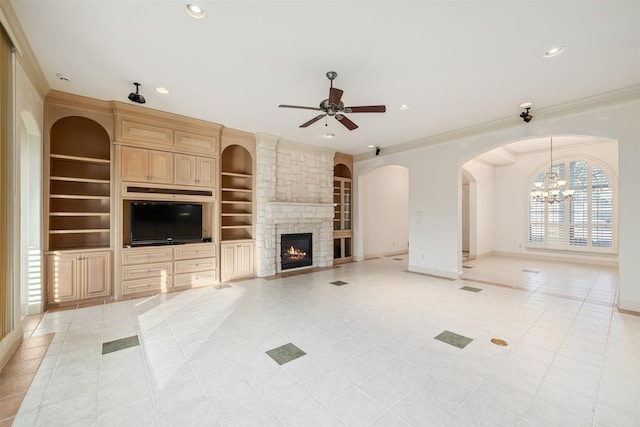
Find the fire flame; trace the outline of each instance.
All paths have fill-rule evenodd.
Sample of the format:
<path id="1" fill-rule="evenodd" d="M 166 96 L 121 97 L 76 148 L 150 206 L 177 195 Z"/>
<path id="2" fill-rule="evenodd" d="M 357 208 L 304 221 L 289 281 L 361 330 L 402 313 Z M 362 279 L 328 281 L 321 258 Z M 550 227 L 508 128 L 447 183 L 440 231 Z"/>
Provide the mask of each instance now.
<path id="1" fill-rule="evenodd" d="M 298 250 L 298 249 L 293 246 L 291 246 L 285 253 L 288 257 L 288 259 L 293 260 L 300 260 L 304 259 L 307 254 L 306 252 Z"/>

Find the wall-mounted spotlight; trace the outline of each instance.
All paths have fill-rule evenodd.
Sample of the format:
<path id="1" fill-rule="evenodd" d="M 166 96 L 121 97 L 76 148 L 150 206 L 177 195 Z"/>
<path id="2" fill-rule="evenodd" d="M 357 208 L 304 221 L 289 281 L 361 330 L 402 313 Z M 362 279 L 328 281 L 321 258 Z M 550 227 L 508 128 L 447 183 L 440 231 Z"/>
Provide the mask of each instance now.
<path id="1" fill-rule="evenodd" d="M 140 95 L 139 92 L 139 86 L 141 86 L 141 84 L 136 82 L 132 83 L 136 86 L 136 91 L 135 93 L 131 92 L 128 97 L 128 99 L 132 101 L 137 103 L 144 104 L 146 101 L 144 97 L 145 96 Z"/>
<path id="2" fill-rule="evenodd" d="M 533 117 L 529 112 L 529 111 L 531 107 L 526 107 L 526 111 L 522 112 L 519 117 L 520 117 L 527 123 L 531 121 Z"/>
<path id="3" fill-rule="evenodd" d="M 381 149 L 380 147 L 376 147 L 375 154 L 377 157 L 380 153 Z"/>

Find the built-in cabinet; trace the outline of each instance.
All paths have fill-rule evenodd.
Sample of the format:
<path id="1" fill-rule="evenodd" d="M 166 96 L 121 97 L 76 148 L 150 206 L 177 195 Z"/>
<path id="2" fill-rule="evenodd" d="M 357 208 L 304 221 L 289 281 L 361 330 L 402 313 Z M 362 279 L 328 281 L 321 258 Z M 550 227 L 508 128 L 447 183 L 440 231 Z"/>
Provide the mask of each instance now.
<path id="1" fill-rule="evenodd" d="M 44 231 L 46 299 L 49 304 L 67 303 L 111 294 L 113 204 L 112 200 L 113 192 L 112 180 L 113 170 L 111 137 L 113 130 L 113 118 L 109 111 L 108 103 L 53 93 L 47 96 L 45 105 L 44 200 Z"/>
<path id="2" fill-rule="evenodd" d="M 351 156 L 337 152 L 334 158 L 333 194 L 334 210 L 333 228 L 334 248 L 334 263 L 347 262 L 352 260 L 353 234 L 353 218 L 352 201 L 353 191 L 352 174 L 353 160 Z"/>
<path id="3" fill-rule="evenodd" d="M 121 146 L 121 181 L 132 182 L 166 184 L 205 187 L 215 187 L 217 174 L 216 159 L 209 157 L 147 149 L 128 146 Z"/>
<path id="4" fill-rule="evenodd" d="M 228 280 L 255 275 L 255 205 L 254 201 L 255 187 L 255 138 L 253 134 L 228 129 L 224 129 L 222 135 L 220 198 L 221 271 L 221 280 Z"/>
<path id="5" fill-rule="evenodd" d="M 174 183 L 178 185 L 196 186 L 203 187 L 215 187 L 217 174 L 216 163 L 215 159 L 206 157 L 183 154 L 174 154 L 174 168 L 175 170 Z"/>
<path id="6" fill-rule="evenodd" d="M 122 181 L 172 184 L 174 179 L 174 155 L 168 152 L 127 146 L 123 146 L 121 150 L 121 177 Z"/>
<path id="7" fill-rule="evenodd" d="M 242 277 L 247 277 L 255 275 L 254 257 L 255 245 L 254 241 L 239 241 L 237 242 L 225 242 L 221 243 L 221 280 L 224 281 Z"/>
<path id="8" fill-rule="evenodd" d="M 47 294 L 49 303 L 61 305 L 94 298 L 120 298 L 213 284 L 225 280 L 255 275 L 255 138 L 253 134 L 225 128 L 215 123 L 175 115 L 115 101 L 107 102 L 51 91 L 45 102 L 45 231 Z M 194 203 L 202 205 L 202 242 L 179 245 L 131 247 L 131 203 L 144 201 Z"/>
<path id="9" fill-rule="evenodd" d="M 211 243 L 171 246 L 154 246 L 123 249 L 121 266 L 122 276 L 122 295 L 126 296 L 143 292 L 150 293 L 163 292 L 212 284 L 218 282 L 217 269 L 216 245 Z"/>
<path id="10" fill-rule="evenodd" d="M 84 299 L 109 296 L 111 292 L 111 251 L 102 251 L 61 251 L 51 252 L 46 255 L 47 276 L 49 303 L 65 303 Z"/>
<path id="11" fill-rule="evenodd" d="M 219 240 L 218 204 L 219 148 L 221 126 L 217 124 L 146 109 L 135 108 L 127 104 L 113 103 L 115 118 L 116 137 L 114 143 L 120 160 L 119 169 L 120 184 L 118 188 L 119 212 L 117 243 L 116 276 L 120 284 L 116 289 L 116 296 L 128 296 L 171 291 L 212 284 L 219 282 L 219 260 L 217 255 Z M 131 207 L 132 202 L 187 202 L 202 205 L 202 243 L 191 243 L 179 245 L 145 246 L 131 247 L 130 231 Z"/>

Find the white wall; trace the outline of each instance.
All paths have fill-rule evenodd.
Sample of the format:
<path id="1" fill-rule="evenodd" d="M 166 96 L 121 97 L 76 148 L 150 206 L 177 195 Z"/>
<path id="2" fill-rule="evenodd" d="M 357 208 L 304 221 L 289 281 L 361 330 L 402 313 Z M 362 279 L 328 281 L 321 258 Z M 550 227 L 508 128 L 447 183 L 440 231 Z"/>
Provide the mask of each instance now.
<path id="1" fill-rule="evenodd" d="M 389 152 L 376 158 L 356 160 L 354 166 L 356 182 L 371 170 L 384 165 L 400 165 L 409 168 L 409 219 L 410 237 L 409 270 L 457 278 L 461 266 L 459 193 L 461 188 L 461 165 L 485 151 L 509 143 L 535 136 L 564 135 L 580 135 L 600 137 L 618 141 L 619 159 L 619 180 L 618 184 L 619 212 L 619 269 L 620 283 L 619 304 L 621 308 L 640 312 L 640 271 L 637 267 L 640 251 L 640 162 L 640 88 L 634 88 L 623 102 L 606 98 L 580 103 L 563 111 L 559 108 L 548 115 L 537 113 L 536 119 L 527 124 L 517 119 L 487 131 L 472 134 L 467 130 L 458 137 L 439 138 L 436 144 L 406 151 Z M 356 259 L 362 255 L 362 246 L 355 245 Z M 362 228 L 356 228 L 356 243 L 361 239 Z M 359 198 L 357 204 L 359 218 L 363 207 Z"/>
<path id="2" fill-rule="evenodd" d="M 362 226 L 364 230 L 364 257 L 369 258 L 379 256 L 385 256 L 407 252 L 409 239 L 408 234 L 408 190 L 409 184 L 408 169 L 398 166 L 386 166 L 373 170 L 363 177 L 362 195 L 363 199 L 364 219 Z"/>

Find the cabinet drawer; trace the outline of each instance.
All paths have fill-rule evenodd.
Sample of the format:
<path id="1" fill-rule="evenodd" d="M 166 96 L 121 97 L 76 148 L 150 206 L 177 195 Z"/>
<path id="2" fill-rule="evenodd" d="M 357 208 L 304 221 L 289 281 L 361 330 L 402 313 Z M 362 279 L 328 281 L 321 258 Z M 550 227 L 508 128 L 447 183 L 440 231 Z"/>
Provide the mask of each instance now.
<path id="1" fill-rule="evenodd" d="M 215 257 L 216 253 L 216 245 L 212 243 L 213 244 L 200 244 L 179 246 L 175 248 L 175 259 L 178 260 L 185 259 L 198 258 Z"/>
<path id="2" fill-rule="evenodd" d="M 156 262 L 171 261 L 173 255 L 171 247 L 162 247 L 158 248 L 137 248 L 124 250 L 122 254 L 122 262 L 124 265 L 131 264 L 136 264 Z"/>
<path id="3" fill-rule="evenodd" d="M 136 280 L 122 281 L 122 288 L 124 295 L 138 292 L 149 291 L 163 291 L 172 288 L 173 284 L 173 278 L 169 276 L 170 277 L 159 277 Z"/>
<path id="4" fill-rule="evenodd" d="M 145 264 L 137 265 L 123 266 L 122 271 L 122 280 L 149 278 L 151 279 L 167 277 L 173 274 L 172 262 L 167 262 L 165 263 Z"/>
<path id="5" fill-rule="evenodd" d="M 189 272 L 196 272 L 209 270 L 216 269 L 216 258 L 206 258 L 185 260 L 175 261 L 175 273 L 177 274 Z"/>
<path id="6" fill-rule="evenodd" d="M 192 287 L 208 285 L 212 284 L 217 283 L 216 272 L 215 270 L 208 271 L 189 273 L 179 274 L 174 276 L 174 287 Z"/>

